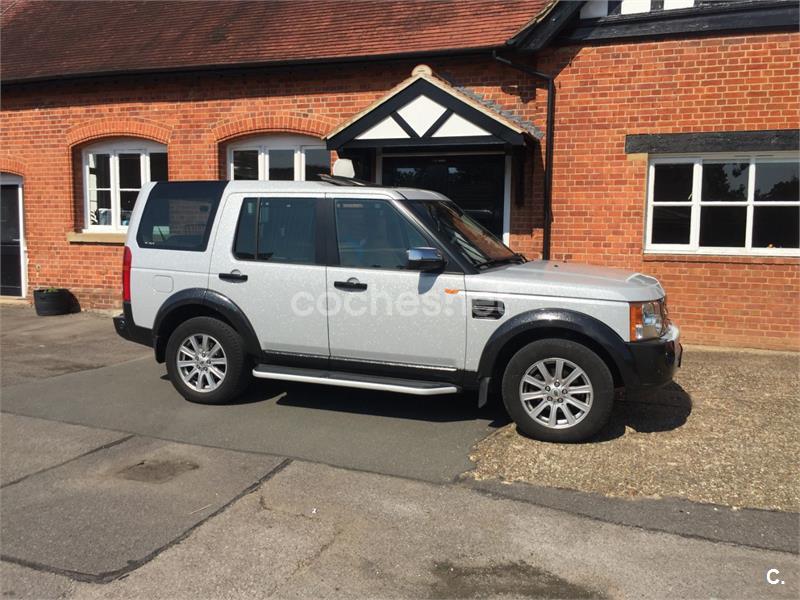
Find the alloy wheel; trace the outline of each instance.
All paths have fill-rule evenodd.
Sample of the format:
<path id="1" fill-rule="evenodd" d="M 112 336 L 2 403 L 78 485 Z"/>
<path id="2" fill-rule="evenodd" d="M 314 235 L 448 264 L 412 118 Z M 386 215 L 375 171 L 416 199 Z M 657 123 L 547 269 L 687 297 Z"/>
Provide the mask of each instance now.
<path id="1" fill-rule="evenodd" d="M 224 380 L 227 372 L 227 357 L 221 344 L 212 336 L 205 334 L 194 334 L 183 340 L 179 347 L 176 361 L 179 374 L 184 384 L 195 391 L 203 393 L 210 392 L 218 388 Z"/>
<path id="2" fill-rule="evenodd" d="M 525 409 L 533 419 L 543 426 L 554 429 L 566 429 L 574 426 L 585 418 L 591 409 L 594 391 L 589 377 L 583 369 L 571 361 L 561 358 L 554 357 L 538 361 L 527 369 L 520 382 L 519 391 L 520 399 Z"/>

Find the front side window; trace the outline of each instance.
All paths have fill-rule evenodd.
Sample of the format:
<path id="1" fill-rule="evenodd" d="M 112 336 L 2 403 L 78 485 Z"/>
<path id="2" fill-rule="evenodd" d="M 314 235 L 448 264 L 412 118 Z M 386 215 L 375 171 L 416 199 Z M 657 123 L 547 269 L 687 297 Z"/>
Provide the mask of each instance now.
<path id="1" fill-rule="evenodd" d="M 797 156 L 775 157 L 737 156 L 732 158 L 698 157 L 654 159 L 649 166 L 647 250 L 653 252 L 669 252 L 737 254 L 797 254 L 800 247 L 800 163 Z"/>
<path id="2" fill-rule="evenodd" d="M 429 247 L 430 245 L 418 230 L 409 222 L 388 202 L 380 200 L 354 200 L 336 200 L 336 230 L 340 265 L 345 267 L 364 268 L 405 269 L 407 265 L 407 250 L 416 247 Z"/>
<path id="3" fill-rule="evenodd" d="M 144 140 L 130 139 L 120 139 L 89 146 L 83 150 L 83 171 L 85 206 L 85 223 L 87 229 L 118 230 L 126 230 L 138 194 L 144 183 L 155 181 L 166 181 L 168 168 L 167 151 L 164 145 Z"/>
<path id="4" fill-rule="evenodd" d="M 314 181 L 319 179 L 319 174 L 330 174 L 330 153 L 321 141 L 309 136 L 274 135 L 251 139 L 230 145 L 228 149 L 228 177 L 233 180 L 305 181 Z"/>
<path id="5" fill-rule="evenodd" d="M 316 209 L 317 201 L 313 199 L 245 198 L 242 205 L 234 245 L 234 256 L 244 260 L 257 260 L 283 263 L 306 264 L 314 264 L 316 257 Z"/>
<path id="6" fill-rule="evenodd" d="M 497 237 L 468 215 L 455 202 L 412 200 L 407 203 L 417 217 L 423 222 L 453 249 L 474 266 L 478 268 L 486 268 L 509 262 L 525 262 L 524 258 L 505 246 Z"/>

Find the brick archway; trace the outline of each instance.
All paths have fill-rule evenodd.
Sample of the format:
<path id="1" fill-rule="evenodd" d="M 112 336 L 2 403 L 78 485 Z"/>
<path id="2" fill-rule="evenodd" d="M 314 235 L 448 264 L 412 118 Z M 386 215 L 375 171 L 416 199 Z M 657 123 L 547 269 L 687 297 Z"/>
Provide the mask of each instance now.
<path id="1" fill-rule="evenodd" d="M 217 143 L 223 143 L 235 138 L 250 135 L 268 133 L 289 133 L 314 136 L 321 138 L 335 125 L 333 121 L 319 117 L 297 113 L 280 115 L 253 115 L 220 122 L 212 128 L 212 136 Z"/>
<path id="2" fill-rule="evenodd" d="M 65 137 L 67 145 L 71 147 L 97 139 L 112 137 L 134 137 L 143 138 L 167 144 L 170 138 L 172 128 L 152 121 L 143 119 L 115 117 L 116 118 L 104 118 L 81 124 L 68 130 Z"/>
<path id="3" fill-rule="evenodd" d="M 25 176 L 25 166 L 21 161 L 7 156 L 0 157 L 0 172 L 12 174 L 20 176 L 24 178 Z"/>

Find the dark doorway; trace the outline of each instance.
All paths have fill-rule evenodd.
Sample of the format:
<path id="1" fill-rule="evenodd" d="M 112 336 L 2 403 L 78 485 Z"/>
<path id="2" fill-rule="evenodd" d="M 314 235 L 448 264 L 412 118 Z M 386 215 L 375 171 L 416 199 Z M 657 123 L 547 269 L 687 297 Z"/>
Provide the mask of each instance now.
<path id="1" fill-rule="evenodd" d="M 505 169 L 505 156 L 501 154 L 477 154 L 473 155 L 408 156 L 393 156 L 387 155 L 383 156 L 382 183 L 389 186 L 403 186 L 420 188 L 440 192 L 456 202 L 467 213 L 502 239 L 503 229 Z"/>
<path id="2" fill-rule="evenodd" d="M 2 185 L 2 190 L 0 204 L 0 295 L 22 296 L 21 245 L 20 190 L 20 185 Z"/>

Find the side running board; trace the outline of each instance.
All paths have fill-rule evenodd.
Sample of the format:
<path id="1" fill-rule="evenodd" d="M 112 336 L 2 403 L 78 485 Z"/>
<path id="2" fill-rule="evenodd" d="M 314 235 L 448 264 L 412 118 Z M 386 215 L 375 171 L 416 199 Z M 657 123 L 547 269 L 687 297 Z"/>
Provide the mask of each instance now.
<path id="1" fill-rule="evenodd" d="M 253 377 L 264 379 L 270 379 L 330 385 L 335 386 L 383 391 L 416 395 L 436 395 L 457 393 L 462 390 L 457 386 L 445 383 L 365 375 L 359 375 L 345 372 L 307 369 L 262 364 L 253 369 Z"/>

